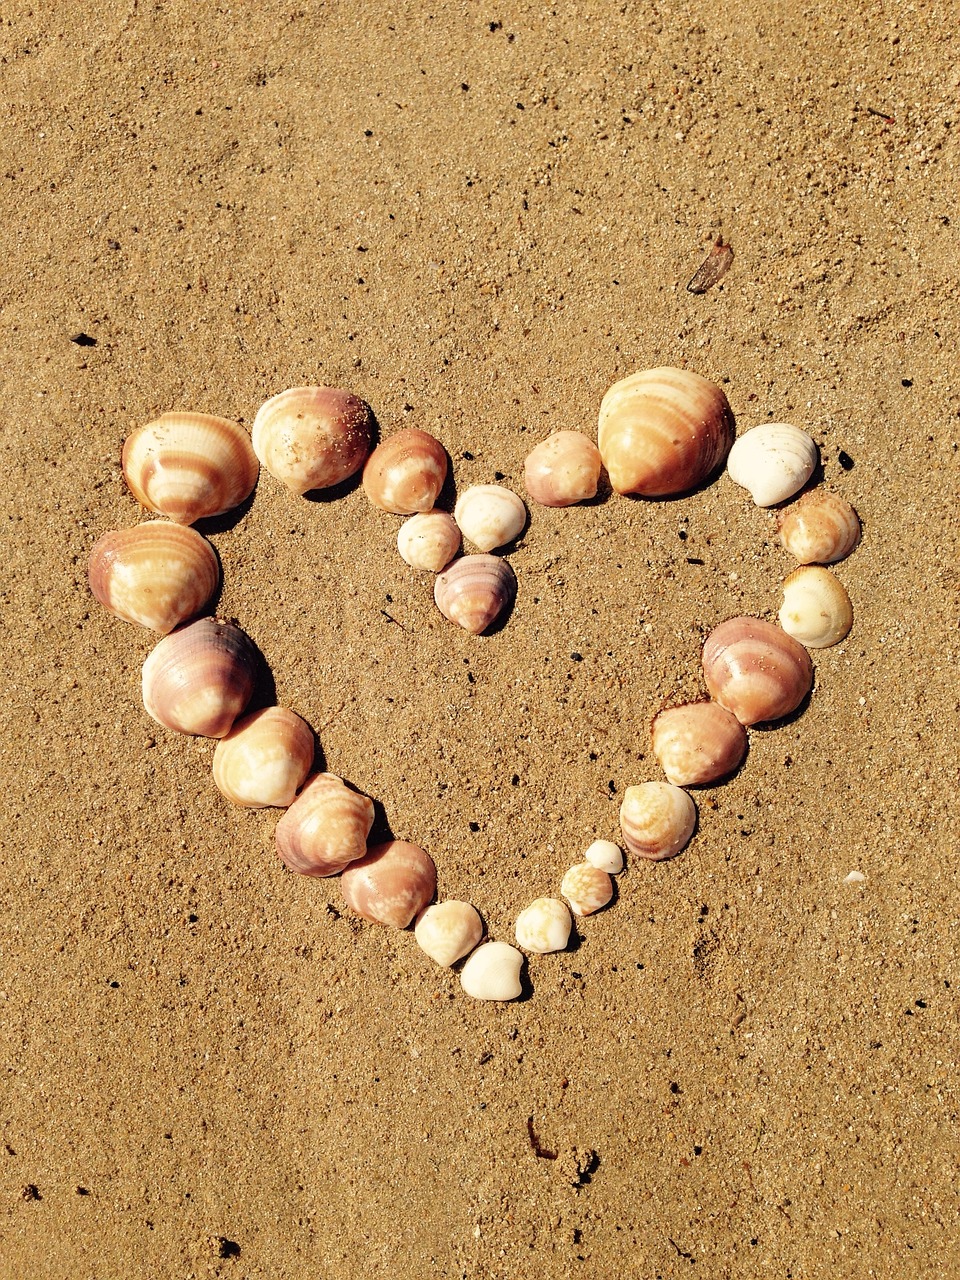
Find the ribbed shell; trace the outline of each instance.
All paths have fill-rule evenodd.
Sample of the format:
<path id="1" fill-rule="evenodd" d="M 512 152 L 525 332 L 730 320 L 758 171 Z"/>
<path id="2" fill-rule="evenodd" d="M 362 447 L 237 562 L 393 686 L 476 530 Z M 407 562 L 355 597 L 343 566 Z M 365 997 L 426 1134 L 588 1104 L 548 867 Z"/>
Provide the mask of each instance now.
<path id="1" fill-rule="evenodd" d="M 404 561 L 413 568 L 436 573 L 445 568 L 461 548 L 461 532 L 454 519 L 448 512 L 437 509 L 413 515 L 402 524 L 397 535 L 398 551 Z"/>
<path id="2" fill-rule="evenodd" d="M 861 536 L 861 524 L 856 511 L 848 501 L 832 491 L 818 488 L 806 493 L 794 504 L 784 510 L 779 516 L 779 532 L 782 543 L 788 552 L 801 564 L 831 564 L 843 560 L 857 547 Z"/>
<path id="3" fill-rule="evenodd" d="M 293 493 L 299 494 L 336 485 L 354 475 L 363 465 L 371 450 L 374 418 L 370 405 L 350 392 L 326 386 L 309 386 L 288 389 L 272 397 L 257 411 L 252 430 L 252 445 L 263 466 Z"/>
<path id="4" fill-rule="evenodd" d="M 729 476 L 737 484 L 747 489 L 756 505 L 763 507 L 773 506 L 788 499 L 801 490 L 813 474 L 818 458 L 817 446 L 811 437 L 801 429 L 787 423 L 769 423 L 752 428 L 738 438 L 730 451 L 727 466 Z"/>
<path id="5" fill-rule="evenodd" d="M 352 862 L 362 858 L 367 852 L 367 839 L 374 820 L 374 805 L 369 798 L 349 788 L 341 778 L 329 773 L 318 773 L 308 779 L 300 794 L 279 820 L 274 834 L 279 857 L 292 871 L 314 877 L 330 876 L 341 871 Z"/>
<path id="6" fill-rule="evenodd" d="M 219 562 L 213 546 L 192 528 L 164 521 L 151 521 L 135 527 L 105 533 L 95 544 L 90 553 L 88 572 L 90 588 L 96 599 L 115 616 L 166 635 L 179 625 L 201 612 L 216 592 L 220 578 Z"/>
<path id="7" fill-rule="evenodd" d="M 483 922 L 474 907 L 467 902 L 456 900 L 446 900 L 426 908 L 418 915 L 414 931 L 416 940 L 421 949 L 437 964 L 444 967 L 451 966 L 477 946 L 483 937 Z"/>
<path id="8" fill-rule="evenodd" d="M 440 442 L 426 432 L 411 428 L 401 430 L 383 440 L 369 457 L 363 472 L 363 488 L 372 503 L 385 511 L 397 514 L 412 514 L 431 510 L 435 505 L 447 475 L 447 454 Z"/>
<path id="9" fill-rule="evenodd" d="M 847 636 L 853 624 L 853 609 L 848 595 L 844 587 L 830 570 L 819 566 L 803 565 L 792 572 L 783 582 L 783 604 L 779 612 L 779 620 L 783 630 L 807 648 L 825 648 L 837 644 Z"/>
<path id="10" fill-rule="evenodd" d="M 553 433 L 534 448 L 526 458 L 524 470 L 525 489 L 532 500 L 546 507 L 561 508 L 591 499 L 596 495 L 602 462 L 598 448 L 584 433 L 574 430 L 561 430 Z"/>
<path id="11" fill-rule="evenodd" d="M 709 785 L 733 773 L 742 763 L 748 748 L 748 739 L 743 727 L 734 715 L 716 702 L 700 701 L 670 708 L 660 712 L 653 721 L 652 732 L 653 750 L 669 782 L 677 786 L 698 786 Z"/>
<path id="12" fill-rule="evenodd" d="M 634 855 L 657 861 L 675 856 L 687 845 L 696 827 L 696 807 L 690 796 L 678 787 L 668 783 L 652 781 L 626 788 L 620 811 L 620 821 L 622 837 L 627 850 Z"/>
<path id="13" fill-rule="evenodd" d="M 167 728 L 187 734 L 219 738 L 226 735 L 249 701 L 255 685 L 258 657 L 255 645 L 238 626 L 212 618 L 204 618 L 180 628 L 159 641 L 144 663 L 142 674 L 143 701 L 148 714 Z"/>
<path id="14" fill-rule="evenodd" d="M 436 867 L 429 855 L 419 846 L 403 840 L 393 840 L 371 847 L 363 858 L 348 867 L 341 878 L 341 891 L 348 906 L 369 921 L 401 929 L 406 928 L 414 918 L 432 899 L 436 891 Z"/>
<path id="15" fill-rule="evenodd" d="M 283 807 L 291 805 L 312 766 L 315 752 L 314 735 L 309 725 L 291 710 L 274 706 L 257 711 L 237 721 L 229 733 L 218 742 L 213 758 L 213 776 L 218 789 L 230 801 L 244 807 L 274 806 Z"/>
<path id="16" fill-rule="evenodd" d="M 766 621 L 750 617 L 737 617 L 723 622 L 709 634 L 703 647 L 702 664 L 706 685 L 713 699 L 733 713 L 742 724 L 748 725 L 780 719 L 793 713 L 813 687 L 813 666 L 805 648 L 780 628 Z"/>
<path id="17" fill-rule="evenodd" d="M 527 521 L 527 509 L 518 495 L 503 486 L 491 484 L 469 486 L 457 500 L 454 513 L 455 519 L 464 536 L 482 552 L 488 552 L 512 542 L 523 530 Z"/>
<path id="18" fill-rule="evenodd" d="M 472 634 L 479 634 L 491 626 L 514 601 L 517 587 L 515 575 L 507 561 L 491 555 L 468 555 L 456 561 L 436 578 L 434 592 L 436 604 L 445 617 L 459 625 Z"/>

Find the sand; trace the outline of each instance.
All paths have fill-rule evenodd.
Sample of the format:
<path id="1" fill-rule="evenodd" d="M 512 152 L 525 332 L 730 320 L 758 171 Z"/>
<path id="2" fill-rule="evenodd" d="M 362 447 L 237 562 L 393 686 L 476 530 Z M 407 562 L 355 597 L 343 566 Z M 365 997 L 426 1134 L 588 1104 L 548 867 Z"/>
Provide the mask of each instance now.
<path id="1" fill-rule="evenodd" d="M 957 1275 L 957 440 L 957 98 L 960 51 L 954 6 L 643 4 L 259 4 L 8 5 L 3 20 L 2 524 L 4 669 L 0 943 L 0 1273 L 4 1277 L 469 1277 L 947 1277 Z M 474 1002 L 403 933 L 363 924 L 343 906 L 337 882 L 288 874 L 272 848 L 277 812 L 233 809 L 212 786 L 212 743 L 163 731 L 141 709 L 138 673 L 154 638 L 102 611 L 86 589 L 86 557 L 99 534 L 143 518 L 118 468 L 124 436 L 162 411 L 184 407 L 251 421 L 268 395 L 305 382 L 345 386 L 371 403 L 384 434 L 411 425 L 436 433 L 451 454 L 455 487 L 496 478 L 521 491 L 525 453 L 554 428 L 594 430 L 600 396 L 620 376 L 660 364 L 691 368 L 725 387 L 741 431 L 762 421 L 793 420 L 818 441 L 824 482 L 850 498 L 863 517 L 864 543 L 837 571 L 855 603 L 851 637 L 816 656 L 816 691 L 802 716 L 752 736 L 748 762 L 732 782 L 699 795 L 699 834 L 673 862 L 627 866 L 612 908 L 582 923 L 572 952 L 530 960 L 525 999 L 505 1006 Z M 647 726 L 659 706 L 700 692 L 699 648 L 709 628 L 737 612 L 775 618 L 788 561 L 775 522 L 727 478 L 670 503 L 611 497 L 561 512 L 537 508 L 511 559 L 521 587 L 509 624 L 487 638 L 464 635 L 434 611 L 430 584 L 395 555 L 396 524 L 353 487 L 326 502 L 295 499 L 264 473 L 251 506 L 212 528 L 225 573 L 219 613 L 240 620 L 268 661 L 276 696 L 316 728 L 326 766 L 377 800 L 377 832 L 420 842 L 438 862 L 441 894 L 474 901 L 492 937 L 509 940 L 517 911 L 546 894 L 594 838 L 616 839 L 623 788 L 659 775 Z M 685 288 L 719 234 L 734 248 L 732 270 L 704 295 Z"/>

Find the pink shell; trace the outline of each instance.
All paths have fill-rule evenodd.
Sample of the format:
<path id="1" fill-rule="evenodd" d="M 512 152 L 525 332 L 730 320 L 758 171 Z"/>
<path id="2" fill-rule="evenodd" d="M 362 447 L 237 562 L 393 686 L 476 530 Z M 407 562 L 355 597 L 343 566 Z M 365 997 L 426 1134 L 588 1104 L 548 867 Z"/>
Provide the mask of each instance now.
<path id="1" fill-rule="evenodd" d="M 347 905 L 368 921 L 403 929 L 430 903 L 436 891 L 436 867 L 429 855 L 417 845 L 401 840 L 393 840 L 370 848 L 369 852 L 345 871 L 341 879 L 341 890 Z"/>
<path id="2" fill-rule="evenodd" d="M 435 602 L 445 617 L 459 625 L 472 634 L 480 634 L 492 625 L 512 603 L 516 595 L 517 585 L 516 578 L 508 562 L 490 554 L 465 555 L 436 577 L 434 589 Z"/>
<path id="3" fill-rule="evenodd" d="M 226 735 L 251 698 L 254 689 L 258 660 L 256 646 L 238 626 L 212 618 L 204 618 L 177 629 L 163 638 L 148 656 L 142 669 L 142 689 L 144 705 L 149 715 L 167 728 L 188 734 L 218 738 Z"/>
<path id="4" fill-rule="evenodd" d="M 370 406 L 356 395 L 341 389 L 324 386 L 308 386 L 287 389 L 266 401 L 257 412 L 252 429 L 252 444 L 257 456 L 270 473 L 294 493 L 299 494 L 336 485 L 356 473 L 365 462 L 371 450 L 374 418 Z"/>
<path id="5" fill-rule="evenodd" d="M 805 647 L 774 624 L 752 617 L 736 617 L 721 624 L 710 633 L 703 646 L 702 665 L 707 687 L 714 700 L 733 713 L 742 724 L 748 725 L 780 719 L 792 713 L 802 702 L 813 687 L 813 666 Z"/>
<path id="6" fill-rule="evenodd" d="M 600 452 L 591 440 L 581 432 L 573 430 L 560 430 L 553 433 L 534 448 L 525 459 L 524 484 L 530 498 L 541 505 L 554 508 L 566 507 L 592 498 L 596 495 L 601 467 Z"/>
<path id="7" fill-rule="evenodd" d="M 276 827 L 275 837 L 278 855 L 291 870 L 308 876 L 321 877 L 336 874 L 350 863 L 363 857 L 367 849 L 366 841 L 374 819 L 374 805 L 368 797 L 349 788 L 341 778 L 329 773 L 319 773 L 308 779 L 299 796 L 281 818 Z"/>
<path id="8" fill-rule="evenodd" d="M 701 786 L 711 784 L 733 773 L 742 763 L 748 748 L 748 740 L 744 728 L 733 714 L 715 702 L 701 701 L 664 709 L 656 716 L 652 725 L 652 741 L 653 749 L 669 782 L 678 786 Z"/>

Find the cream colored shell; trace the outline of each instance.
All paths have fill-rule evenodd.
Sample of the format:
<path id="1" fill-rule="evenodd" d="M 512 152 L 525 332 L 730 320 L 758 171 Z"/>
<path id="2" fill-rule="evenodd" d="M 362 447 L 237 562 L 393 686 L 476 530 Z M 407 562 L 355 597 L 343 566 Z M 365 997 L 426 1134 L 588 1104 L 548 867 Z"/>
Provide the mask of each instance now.
<path id="1" fill-rule="evenodd" d="M 662 860 L 675 856 L 686 846 L 695 831 L 697 814 L 694 802 L 685 791 L 669 783 L 651 781 L 626 788 L 620 812 L 621 833 L 628 852 L 652 860 Z"/>
<path id="2" fill-rule="evenodd" d="M 521 973 L 524 957 L 520 951 L 503 942 L 493 941 L 479 946 L 468 958 L 461 971 L 461 984 L 464 991 L 473 998 L 482 1000 L 505 1001 L 516 999 L 522 992 Z"/>
<path id="3" fill-rule="evenodd" d="M 457 554 L 461 546 L 461 531 L 453 517 L 447 512 L 435 508 L 429 511 L 413 515 L 400 526 L 397 537 L 398 551 L 403 560 L 413 568 L 437 573 L 443 570 Z"/>
<path id="4" fill-rule="evenodd" d="M 464 490 L 456 502 L 454 513 L 456 522 L 466 538 L 482 552 L 488 552 L 514 541 L 524 529 L 527 519 L 526 507 L 517 494 L 499 484 L 473 485 Z"/>
<path id="5" fill-rule="evenodd" d="M 560 887 L 561 895 L 566 898 L 576 915 L 585 916 L 592 914 L 606 906 L 613 896 L 613 883 L 608 873 L 586 861 L 570 868 L 563 877 Z"/>
<path id="6" fill-rule="evenodd" d="M 861 524 L 856 511 L 846 499 L 829 490 L 818 488 L 807 493 L 780 514 L 778 525 L 781 542 L 788 552 L 801 564 L 832 564 L 843 560 L 857 547 L 861 534 Z"/>
<path id="7" fill-rule="evenodd" d="M 558 899 L 538 898 L 519 914 L 515 928 L 517 943 L 524 950 L 538 954 L 543 954 L 561 951 L 567 946 L 572 926 L 572 921 L 568 907 Z"/>
<path id="8" fill-rule="evenodd" d="M 621 872 L 624 864 L 622 851 L 618 845 L 608 840 L 595 840 L 586 850 L 584 856 L 585 860 L 595 867 L 612 875 Z"/>
<path id="9" fill-rule="evenodd" d="M 218 788 L 229 801 L 244 807 L 276 806 L 286 807 L 292 804 L 313 763 L 315 751 L 314 737 L 310 726 L 290 709 L 273 706 L 254 712 L 238 721 L 227 735 L 218 742 L 213 758 L 213 777 Z"/>
<path id="10" fill-rule="evenodd" d="M 808 648 L 825 648 L 837 644 L 847 636 L 853 624 L 853 611 L 849 597 L 844 587 L 830 570 L 819 566 L 803 565 L 791 573 L 783 582 L 783 604 L 779 613 L 780 624 L 784 631 Z"/>
<path id="11" fill-rule="evenodd" d="M 805 431 L 787 423 L 771 423 L 754 427 L 739 437 L 731 448 L 727 463 L 728 474 L 735 483 L 747 489 L 756 505 L 763 507 L 773 506 L 792 497 L 807 483 L 816 467 L 818 452 L 815 442 Z"/>
<path id="12" fill-rule="evenodd" d="M 560 430 L 553 433 L 534 448 L 526 458 L 524 470 L 524 484 L 529 497 L 540 505 L 556 508 L 565 507 L 591 499 L 596 495 L 602 463 L 600 453 L 595 444 L 583 433 L 575 430 Z"/>
<path id="13" fill-rule="evenodd" d="M 417 918 L 414 931 L 416 941 L 422 950 L 437 964 L 444 967 L 450 967 L 476 947 L 483 937 L 483 923 L 478 913 L 472 905 L 463 901 L 451 899 L 434 904 L 422 911 Z"/>

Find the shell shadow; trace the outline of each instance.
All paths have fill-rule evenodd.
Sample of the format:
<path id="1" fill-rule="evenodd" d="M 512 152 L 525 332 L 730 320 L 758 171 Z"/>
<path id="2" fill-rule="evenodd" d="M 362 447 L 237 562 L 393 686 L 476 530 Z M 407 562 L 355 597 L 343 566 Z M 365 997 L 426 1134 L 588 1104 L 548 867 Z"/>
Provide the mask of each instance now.
<path id="1" fill-rule="evenodd" d="M 770 721 L 759 722 L 748 727 L 752 729 L 764 733 L 772 732 L 795 723 L 807 709 L 815 691 L 815 683 L 794 710 L 786 716 Z"/>
<path id="2" fill-rule="evenodd" d="M 368 797 L 372 800 L 374 807 L 374 820 L 367 841 L 368 847 L 398 839 L 388 819 L 385 808 L 381 801 L 373 797 Z M 359 790 L 347 780 L 347 785 L 353 791 Z"/>
<path id="3" fill-rule="evenodd" d="M 238 525 L 252 508 L 259 485 L 259 482 L 241 504 L 217 516 L 209 517 L 196 521 L 193 526 L 196 531 L 206 538 L 213 536 L 231 529 Z"/>
<path id="4" fill-rule="evenodd" d="M 251 638 L 250 643 L 253 647 L 256 670 L 253 693 L 244 713 L 246 715 L 276 704 L 276 685 L 272 670 L 258 645 Z"/>

